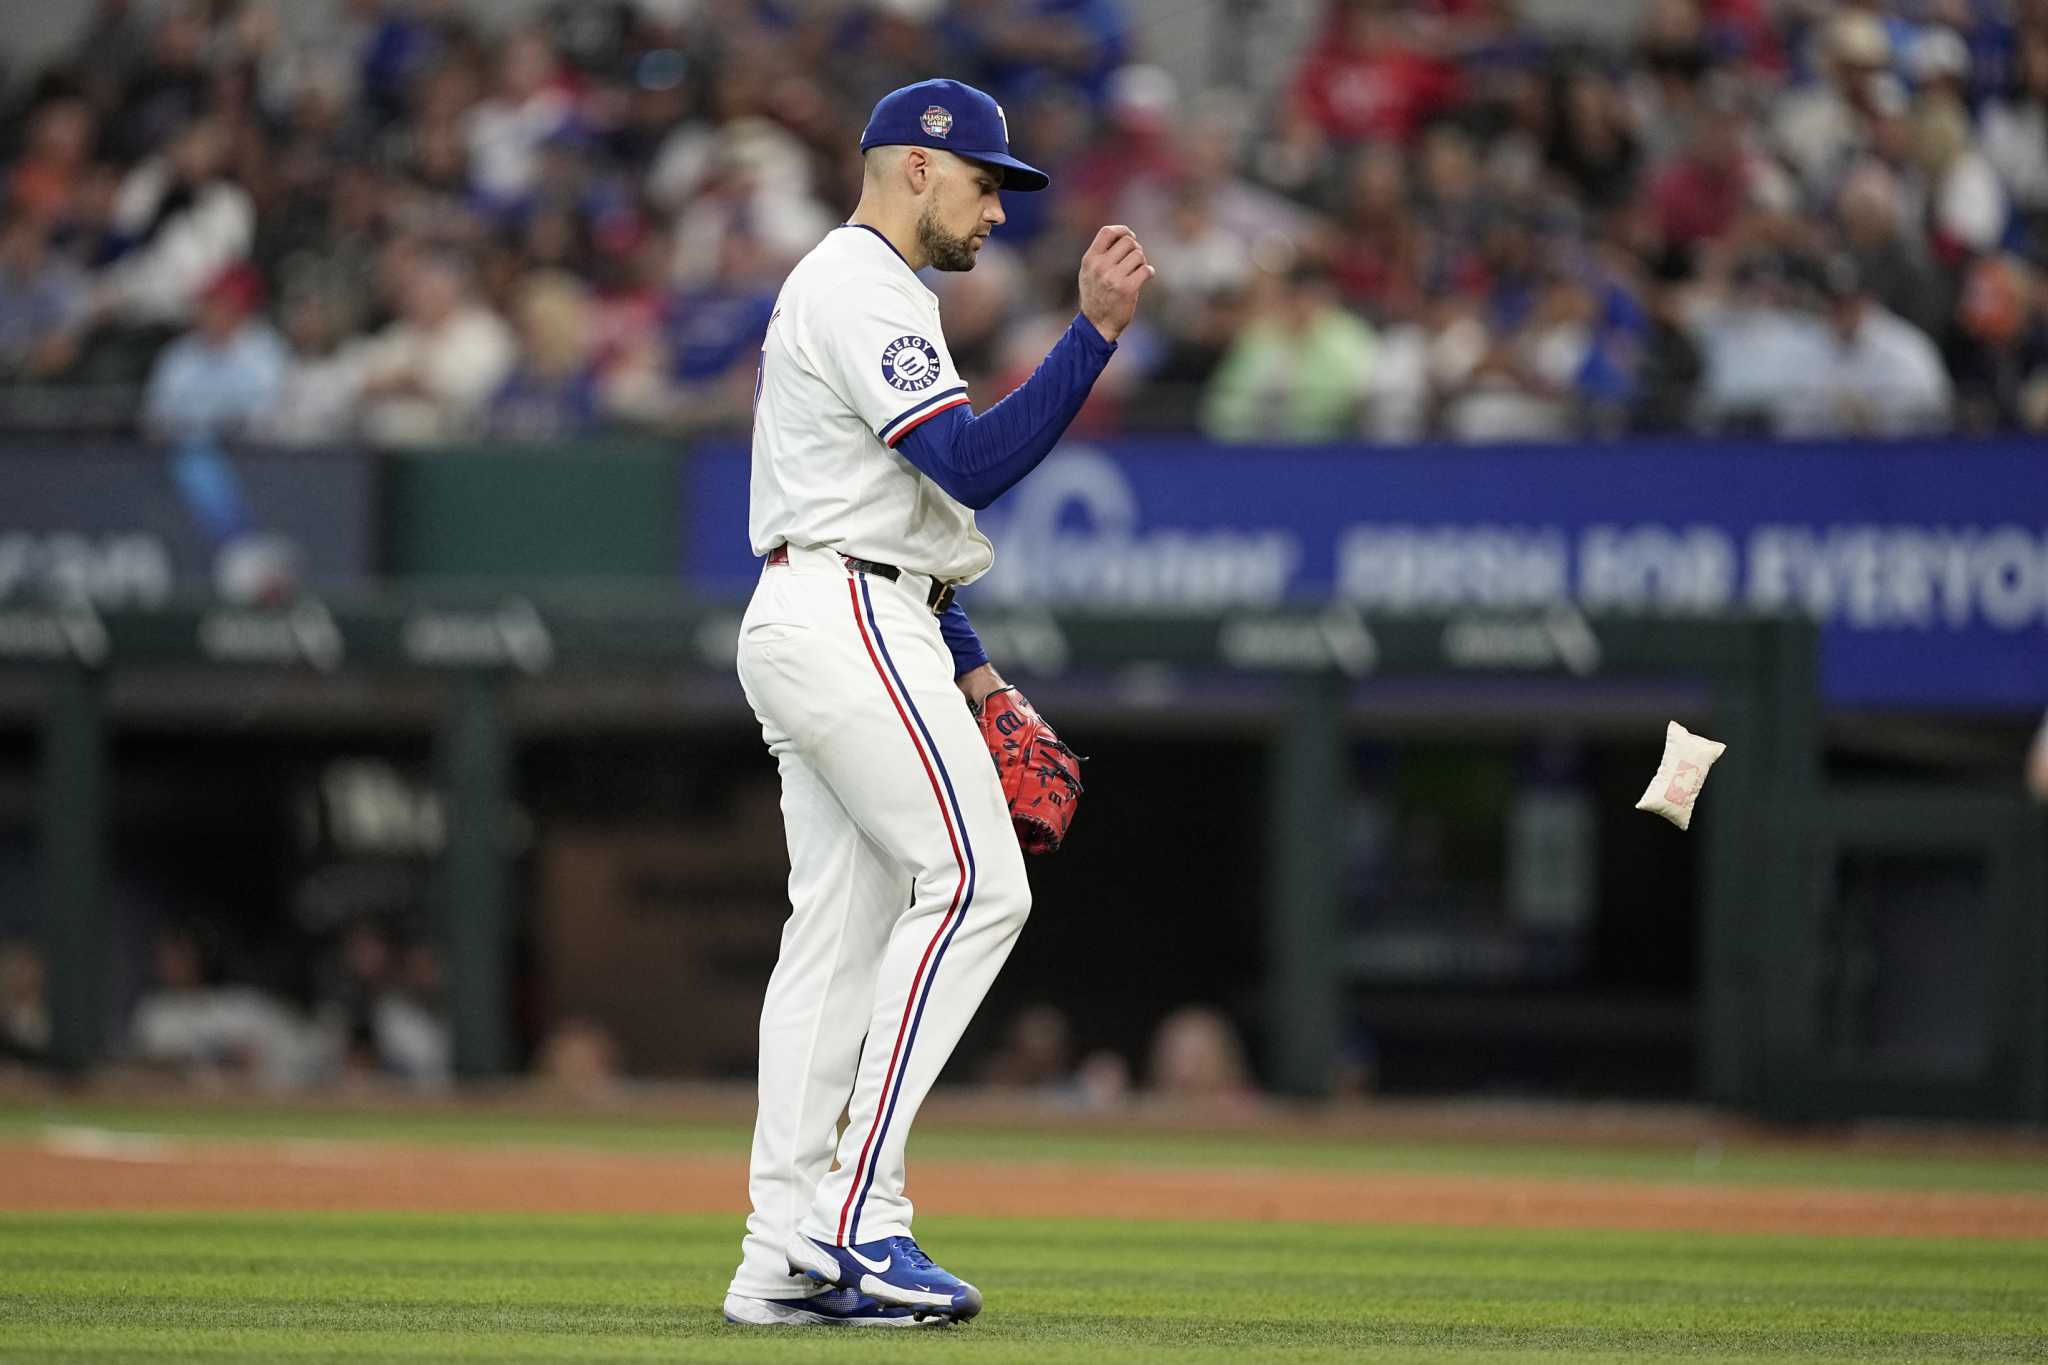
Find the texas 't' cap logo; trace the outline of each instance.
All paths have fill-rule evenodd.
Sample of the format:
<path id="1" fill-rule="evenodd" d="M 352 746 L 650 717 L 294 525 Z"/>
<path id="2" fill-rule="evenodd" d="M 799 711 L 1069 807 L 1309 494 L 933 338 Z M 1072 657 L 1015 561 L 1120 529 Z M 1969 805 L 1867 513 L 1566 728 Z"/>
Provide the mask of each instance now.
<path id="1" fill-rule="evenodd" d="M 920 120 L 921 126 L 928 135 L 937 138 L 944 138 L 949 136 L 954 121 L 950 111 L 941 106 L 931 104 L 923 113 Z"/>

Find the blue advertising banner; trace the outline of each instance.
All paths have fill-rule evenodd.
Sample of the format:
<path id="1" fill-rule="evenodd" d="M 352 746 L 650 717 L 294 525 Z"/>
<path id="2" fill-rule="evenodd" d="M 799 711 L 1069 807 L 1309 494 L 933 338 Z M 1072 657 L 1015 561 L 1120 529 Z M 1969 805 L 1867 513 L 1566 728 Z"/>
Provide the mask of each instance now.
<path id="1" fill-rule="evenodd" d="M 980 519 L 997 546 L 996 569 L 962 596 L 971 614 L 977 605 L 1236 608 L 1331 596 L 1373 610 L 1525 608 L 1574 603 L 1588 610 L 1685 615 L 1740 610 L 1804 610 L 1823 623 L 1825 692 L 1833 705 L 2004 709 L 2048 706 L 2048 447 L 2038 442 L 1762 444 L 1647 442 L 1572 448 L 1219 447 L 1186 439 L 1068 444 Z M 689 465 L 687 577 L 710 592 L 745 593 L 758 570 L 745 542 L 747 451 L 705 447 Z"/>
<path id="2" fill-rule="evenodd" d="M 0 599 L 84 600 L 106 609 L 155 605 L 175 590 L 216 590 L 231 598 L 254 600 L 293 584 L 325 590 L 363 580 L 373 569 L 374 463 L 366 453 L 344 451 L 225 451 L 214 446 L 17 439 L 0 444 Z"/>

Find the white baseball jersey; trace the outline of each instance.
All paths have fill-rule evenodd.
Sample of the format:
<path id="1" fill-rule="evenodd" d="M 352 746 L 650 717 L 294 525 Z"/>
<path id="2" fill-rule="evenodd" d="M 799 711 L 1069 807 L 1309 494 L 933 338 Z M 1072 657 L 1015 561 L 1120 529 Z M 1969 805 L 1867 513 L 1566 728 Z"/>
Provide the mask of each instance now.
<path id="1" fill-rule="evenodd" d="M 790 862 L 790 914 L 762 1007 L 757 1120 L 748 1181 L 752 1209 L 731 1293 L 744 1299 L 799 1299 L 817 1286 L 791 1269 L 791 1250 L 805 1239 L 849 1247 L 909 1234 L 913 1210 L 906 1192 L 905 1144 L 920 1107 L 1010 952 L 1030 909 L 1030 888 L 1002 789 L 975 721 L 954 682 L 954 663 L 920 581 L 907 584 L 854 569 L 843 555 L 959 582 L 985 572 L 993 556 L 971 513 L 890 448 L 907 430 L 967 398 L 940 334 L 937 301 L 884 239 L 864 227 L 839 228 L 800 263 L 783 288 L 765 345 L 754 432 L 750 537 L 757 554 L 787 543 L 790 551 L 767 562 L 741 624 L 736 669 L 779 769 Z"/>
<path id="2" fill-rule="evenodd" d="M 970 582 L 989 570 L 994 548 L 976 526 L 974 515 L 893 449 L 910 430 L 937 414 L 970 401 L 942 336 L 938 300 L 880 232 L 848 224 L 832 232 L 795 267 L 781 290 L 763 348 L 754 419 L 749 532 L 753 551 L 762 556 L 784 542 L 800 548 L 822 547 L 955 583 Z"/>

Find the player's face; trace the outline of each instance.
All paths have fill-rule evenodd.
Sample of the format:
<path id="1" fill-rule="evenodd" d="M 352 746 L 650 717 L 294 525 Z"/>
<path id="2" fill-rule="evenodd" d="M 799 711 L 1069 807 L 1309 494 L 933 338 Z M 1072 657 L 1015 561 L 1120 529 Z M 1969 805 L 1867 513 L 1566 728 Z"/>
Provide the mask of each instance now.
<path id="1" fill-rule="evenodd" d="M 918 224 L 919 243 L 935 268 L 945 271 L 972 270 L 977 254 L 991 232 L 1006 219 L 999 200 L 999 171 L 957 158 L 935 177 Z"/>

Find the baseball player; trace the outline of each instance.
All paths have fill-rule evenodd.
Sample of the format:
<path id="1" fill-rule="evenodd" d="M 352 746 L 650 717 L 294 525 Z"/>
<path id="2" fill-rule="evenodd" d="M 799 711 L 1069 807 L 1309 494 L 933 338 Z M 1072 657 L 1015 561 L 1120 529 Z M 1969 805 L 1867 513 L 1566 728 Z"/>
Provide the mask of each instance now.
<path id="1" fill-rule="evenodd" d="M 856 211 L 793 269 L 778 298 L 763 347 L 752 442 L 749 538 L 765 565 L 741 628 L 737 672 L 780 772 L 793 906 L 763 1005 L 747 1234 L 724 1308 L 728 1321 L 750 1324 L 902 1326 L 965 1320 L 981 1309 L 980 1291 L 932 1262 L 911 1237 L 912 1206 L 905 1195 L 905 1144 L 919 1108 L 1013 946 L 1031 904 L 1020 842 L 1054 846 L 1066 815 L 1047 839 L 996 771 L 1022 736 L 1056 757 L 1067 752 L 993 669 L 953 591 L 988 571 L 994 552 L 974 516 L 1038 466 L 1081 407 L 1154 271 L 1127 227 L 1103 227 L 1080 261 L 1080 312 L 1028 381 L 978 414 L 946 349 L 938 306 L 918 270 L 966 271 L 1004 217 L 999 192 L 1044 190 L 1049 177 L 1010 154 L 1004 112 L 986 93 L 947 79 L 900 88 L 878 102 L 860 142 L 866 173 Z M 1012 770 L 1048 771 L 1039 757 Z"/>

